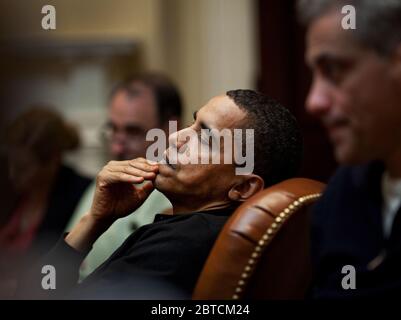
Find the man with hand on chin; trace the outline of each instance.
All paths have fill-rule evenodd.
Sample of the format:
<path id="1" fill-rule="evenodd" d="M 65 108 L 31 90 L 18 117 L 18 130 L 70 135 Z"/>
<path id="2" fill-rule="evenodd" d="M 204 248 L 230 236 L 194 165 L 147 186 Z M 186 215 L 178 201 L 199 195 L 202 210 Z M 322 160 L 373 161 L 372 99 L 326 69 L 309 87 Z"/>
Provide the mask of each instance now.
<path id="1" fill-rule="evenodd" d="M 153 164 L 142 158 L 124 161 L 112 161 L 98 174 L 96 190 L 91 209 L 70 232 L 29 273 L 20 290 L 21 296 L 46 297 L 67 297 L 154 298 L 161 284 L 174 289 L 166 294 L 169 298 L 179 296 L 168 293 L 179 292 L 180 297 L 190 297 L 205 261 L 222 227 L 237 206 L 264 188 L 294 176 L 299 168 L 302 151 L 302 140 L 295 120 L 288 110 L 269 98 L 251 90 L 234 90 L 212 99 L 195 114 L 194 124 L 169 136 L 170 146 L 165 152 L 166 164 Z M 157 214 L 153 223 L 139 228 L 97 269 L 80 284 L 76 284 L 79 265 L 98 237 L 118 219 L 130 214 L 142 204 L 154 188 L 166 195 L 173 205 L 173 215 Z M 223 145 L 212 149 L 200 133 L 203 128 L 221 130 L 254 129 L 254 161 L 253 172 L 237 175 L 235 163 L 223 163 L 225 152 Z M 53 290 L 43 290 L 40 280 L 43 276 L 41 269 L 43 265 L 53 265 L 57 273 L 57 288 Z M 199 161 L 185 164 L 181 159 L 191 151 L 208 148 L 209 152 L 201 152 L 188 156 L 197 157 Z M 189 130 L 198 133 L 198 141 L 187 139 Z M 177 163 L 173 165 L 168 160 L 178 150 Z M 221 159 L 218 164 L 208 161 L 217 155 Z M 155 286 L 142 285 L 146 278 Z M 144 287 L 150 288 L 148 292 L 141 291 Z M 99 291 L 108 293 L 100 296 Z"/>

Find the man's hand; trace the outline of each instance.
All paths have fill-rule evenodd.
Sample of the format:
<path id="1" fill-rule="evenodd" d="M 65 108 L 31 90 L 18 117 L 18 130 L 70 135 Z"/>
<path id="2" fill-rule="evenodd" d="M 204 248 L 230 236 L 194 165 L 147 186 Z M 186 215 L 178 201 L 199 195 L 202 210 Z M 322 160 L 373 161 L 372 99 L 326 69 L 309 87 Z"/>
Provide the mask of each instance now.
<path id="1" fill-rule="evenodd" d="M 115 220 L 128 215 L 142 205 L 149 195 L 154 190 L 153 181 L 158 171 L 158 165 L 151 164 L 141 157 L 134 160 L 120 161 L 111 161 L 101 170 L 96 179 L 96 189 L 91 209 L 70 232 L 65 239 L 69 245 L 79 251 L 85 252 L 89 249 L 102 233 L 106 231 Z M 142 185 L 133 185 L 143 183 Z"/>
<path id="2" fill-rule="evenodd" d="M 128 215 L 141 206 L 154 189 L 153 182 L 158 171 L 158 165 L 149 164 L 145 158 L 138 158 L 137 159 L 124 161 L 111 161 L 103 168 L 97 176 L 96 183 L 96 189 L 90 213 L 95 219 L 113 222 L 117 219 Z M 133 185 L 143 183 L 142 185 Z"/>

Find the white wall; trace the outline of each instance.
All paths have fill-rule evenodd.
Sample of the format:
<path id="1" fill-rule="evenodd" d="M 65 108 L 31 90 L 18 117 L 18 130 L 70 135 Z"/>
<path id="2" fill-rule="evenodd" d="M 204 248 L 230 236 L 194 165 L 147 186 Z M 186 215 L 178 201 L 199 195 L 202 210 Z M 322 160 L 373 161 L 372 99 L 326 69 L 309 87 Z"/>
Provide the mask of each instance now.
<path id="1" fill-rule="evenodd" d="M 199 108 L 213 96 L 234 88 L 254 88 L 256 79 L 256 68 L 258 67 L 257 40 L 256 1 L 252 0 L 167 0 L 164 4 L 165 22 L 164 35 L 166 58 L 166 69 L 176 80 L 184 92 L 187 108 L 185 117 L 187 121 L 191 120 L 193 111 Z"/>

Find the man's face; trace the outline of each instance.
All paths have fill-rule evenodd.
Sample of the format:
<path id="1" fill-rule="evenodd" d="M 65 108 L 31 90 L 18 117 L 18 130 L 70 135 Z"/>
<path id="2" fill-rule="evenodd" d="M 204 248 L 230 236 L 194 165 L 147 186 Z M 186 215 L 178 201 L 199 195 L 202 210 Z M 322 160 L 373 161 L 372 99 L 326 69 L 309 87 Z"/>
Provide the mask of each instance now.
<path id="1" fill-rule="evenodd" d="M 360 45 L 355 41 L 351 30 L 342 30 L 341 25 L 341 15 L 334 11 L 317 19 L 310 25 L 307 35 L 307 48 L 306 59 L 313 71 L 314 76 L 313 83 L 306 102 L 307 111 L 320 119 L 326 128 L 334 146 L 336 158 L 339 162 L 352 164 L 373 160 L 384 160 L 390 157 L 400 147 L 401 139 L 401 90 L 400 71 L 394 67 L 393 59 L 379 56 L 376 52 Z"/>
<path id="2" fill-rule="evenodd" d="M 132 96 L 125 91 L 121 90 L 115 94 L 110 103 L 108 114 L 107 130 L 109 131 L 109 140 L 108 145 L 111 156 L 116 160 L 126 160 L 145 156 L 146 148 L 152 143 L 145 140 L 147 131 L 159 126 L 156 104 L 152 91 L 146 87 L 139 84 L 135 86 L 138 91 L 138 95 Z"/>
<path id="3" fill-rule="evenodd" d="M 174 162 L 174 165 L 164 164 L 159 165 L 159 173 L 156 178 L 155 183 L 156 188 L 161 191 L 172 200 L 183 199 L 194 206 L 207 202 L 220 201 L 227 200 L 227 193 L 239 177 L 235 175 L 235 165 L 231 163 L 224 164 L 224 143 L 220 143 L 220 148 L 213 150 L 209 141 L 205 141 L 200 134 L 201 130 L 206 128 L 220 130 L 225 129 L 241 128 L 241 123 L 245 116 L 245 112 L 240 109 L 229 97 L 223 95 L 212 99 L 196 113 L 194 123 L 189 127 L 170 135 L 169 139 L 170 145 L 165 154 L 168 163 Z M 184 165 L 182 158 L 187 160 L 194 156 L 190 152 L 195 152 L 199 164 L 189 163 Z M 192 129 L 198 133 L 198 139 L 188 139 L 188 132 Z M 211 159 L 218 153 L 219 163 L 213 164 Z M 203 152 L 206 147 L 209 150 L 208 159 L 204 159 L 207 153 Z M 176 151 L 177 156 L 173 162 L 171 160 Z M 198 153 L 194 150 L 202 150 Z M 209 164 L 200 164 L 205 162 Z"/>

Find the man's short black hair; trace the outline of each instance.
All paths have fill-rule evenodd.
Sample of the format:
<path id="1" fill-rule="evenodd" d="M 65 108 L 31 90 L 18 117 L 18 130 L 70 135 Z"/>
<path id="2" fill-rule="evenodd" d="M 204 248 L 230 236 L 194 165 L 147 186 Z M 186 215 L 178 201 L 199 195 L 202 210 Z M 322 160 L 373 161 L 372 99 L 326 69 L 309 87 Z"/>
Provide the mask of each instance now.
<path id="1" fill-rule="evenodd" d="M 163 125 L 168 121 L 172 119 L 180 120 L 182 113 L 182 100 L 178 89 L 174 83 L 164 74 L 153 72 L 145 72 L 131 75 L 126 78 L 120 83 L 115 86 L 110 95 L 110 100 L 114 97 L 116 93 L 122 90 L 127 92 L 133 96 L 139 93 L 133 87 L 133 83 L 140 83 L 151 89 L 155 97 L 158 112 L 159 124 Z"/>
<path id="2" fill-rule="evenodd" d="M 270 186 L 289 178 L 293 177 L 298 173 L 302 159 L 303 146 L 302 137 L 296 120 L 290 111 L 276 101 L 261 93 L 256 92 L 252 90 L 239 90 L 226 91 L 226 95 L 232 99 L 236 105 L 246 112 L 245 128 L 254 129 L 254 173 L 263 178 L 266 187 Z"/>

